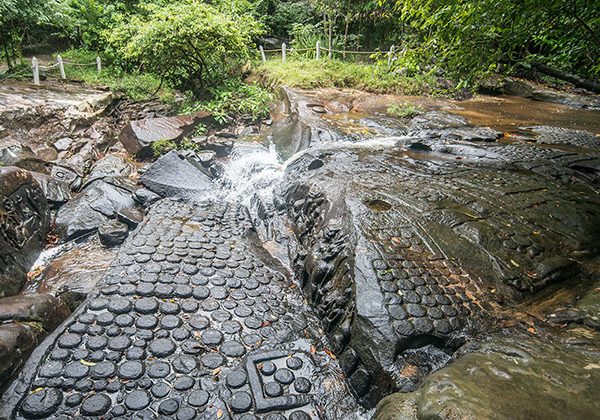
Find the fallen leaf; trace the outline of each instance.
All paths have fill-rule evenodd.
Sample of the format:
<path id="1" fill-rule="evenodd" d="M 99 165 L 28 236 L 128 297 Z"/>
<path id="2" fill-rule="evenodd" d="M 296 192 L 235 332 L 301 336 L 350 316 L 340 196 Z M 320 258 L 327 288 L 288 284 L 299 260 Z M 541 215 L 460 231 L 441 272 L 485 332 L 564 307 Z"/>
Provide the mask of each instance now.
<path id="1" fill-rule="evenodd" d="M 534 333 L 536 332 L 535 328 L 531 327 L 527 329 L 528 332 L 533 334 Z"/>
<path id="2" fill-rule="evenodd" d="M 334 354 L 330 349 L 326 348 L 325 347 L 324 352 L 328 355 L 333 359 L 335 360 L 336 358 L 335 354 Z"/>
<path id="3" fill-rule="evenodd" d="M 313 345 L 311 345 L 310 350 L 311 354 L 315 354 L 316 352 L 316 347 Z"/>
<path id="4" fill-rule="evenodd" d="M 510 261 L 512 265 L 514 265 L 516 267 L 520 267 L 520 265 L 518 263 L 511 259 Z"/>
<path id="5" fill-rule="evenodd" d="M 43 387 L 39 387 L 31 391 L 31 394 L 34 394 L 43 390 L 45 389 Z"/>
<path id="6" fill-rule="evenodd" d="M 217 417 L 220 418 L 223 416 L 223 411 L 220 407 L 217 411 Z"/>
<path id="7" fill-rule="evenodd" d="M 590 363 L 584 367 L 584 370 L 587 370 L 600 369 L 600 365 L 598 364 Z"/>
<path id="8" fill-rule="evenodd" d="M 219 368 L 214 369 L 212 373 L 215 377 L 216 376 L 221 372 L 221 367 L 217 367 Z"/>
<path id="9" fill-rule="evenodd" d="M 94 362 L 90 362 L 83 359 L 80 359 L 80 363 L 86 366 L 94 366 L 97 364 Z"/>

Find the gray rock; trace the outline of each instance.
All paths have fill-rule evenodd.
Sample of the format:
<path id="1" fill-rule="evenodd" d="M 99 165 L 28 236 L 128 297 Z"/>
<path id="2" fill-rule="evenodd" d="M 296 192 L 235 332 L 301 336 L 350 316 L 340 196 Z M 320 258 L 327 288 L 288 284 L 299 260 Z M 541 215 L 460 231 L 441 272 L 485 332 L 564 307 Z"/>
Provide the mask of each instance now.
<path id="1" fill-rule="evenodd" d="M 0 351 L 0 388 L 3 388 L 27 358 L 29 354 L 47 333 L 51 332 L 65 319 L 70 315 L 70 311 L 61 300 L 46 294 L 34 295 L 21 295 L 0 299 Z"/>
<path id="2" fill-rule="evenodd" d="M 148 169 L 140 178 L 140 182 L 147 188 L 163 197 L 170 197 L 191 198 L 205 195 L 213 189 L 213 184 L 209 177 L 201 171 L 192 163 L 187 159 L 176 152 L 176 151 L 172 151 L 161 157 L 153 164 Z"/>
<path id="3" fill-rule="evenodd" d="M 39 184 L 48 203 L 59 206 L 71 199 L 72 194 L 68 184 L 53 177 L 42 173 L 32 172 L 32 175 Z"/>
<path id="4" fill-rule="evenodd" d="M 44 330 L 51 331 L 57 327 L 64 319 L 69 316 L 70 312 L 61 300 L 48 294 L 33 294 L 31 295 L 17 295 L 9 297 L 0 298 L 0 323 L 16 321 L 23 322 L 38 322 Z"/>
<path id="5" fill-rule="evenodd" d="M 69 149 L 73 143 L 72 139 L 68 137 L 65 137 L 58 140 L 53 144 L 57 151 L 65 151 Z"/>
<path id="6" fill-rule="evenodd" d="M 88 295 L 107 269 L 117 254 L 112 250 L 105 247 L 101 244 L 98 237 L 94 236 L 87 241 L 70 243 L 71 248 L 55 258 L 44 268 L 41 274 L 27 289 L 37 293 L 45 293 L 60 297 L 71 310 L 75 310 Z"/>
<path id="7" fill-rule="evenodd" d="M 117 212 L 125 208 L 134 206 L 133 194 L 134 190 L 128 184 L 132 181 L 116 177 L 97 180 L 87 185 L 81 194 L 70 201 L 59 210 L 55 222 L 58 234 L 64 239 L 71 239 L 96 230 L 103 223 L 115 216 Z"/>
<path id="8" fill-rule="evenodd" d="M 131 165 L 124 160 L 121 156 L 115 155 L 107 155 L 107 156 L 96 162 L 92 167 L 86 180 L 86 184 L 98 179 L 103 179 L 107 177 L 126 177 L 130 175 L 132 169 Z"/>
<path id="9" fill-rule="evenodd" d="M 207 150 L 197 153 L 197 155 L 199 160 L 203 166 L 208 168 L 209 167 L 214 163 L 216 156 L 216 152 Z"/>
<path id="10" fill-rule="evenodd" d="M 98 229 L 98 235 L 102 244 L 108 247 L 116 246 L 120 245 L 124 242 L 128 235 L 128 226 L 124 223 L 120 222 L 116 220 L 110 220 L 100 225 Z"/>
<path id="11" fill-rule="evenodd" d="M 393 394 L 379 402 L 374 419 L 379 420 L 455 419 L 482 419 L 487 418 L 508 419 L 527 418 L 544 419 L 557 418 L 584 419 L 596 418 L 600 408 L 600 403 L 596 397 L 600 389 L 600 377 L 597 373 L 598 338 L 587 340 L 589 344 L 575 345 L 564 344 L 572 340 L 582 340 L 573 333 L 561 341 L 548 337 L 543 338 L 512 332 L 505 337 L 494 335 L 478 345 L 479 349 L 460 358 L 449 366 L 434 373 L 424 381 L 416 392 Z"/>
<path id="12" fill-rule="evenodd" d="M 209 115 L 205 113 L 194 116 L 182 116 L 155 118 L 148 118 L 131 122 L 124 128 L 119 137 L 120 140 L 128 152 L 142 156 L 148 156 L 152 155 L 151 145 L 156 141 L 163 140 L 178 141 L 183 137 L 191 133 L 199 122 Z"/>
<path id="13" fill-rule="evenodd" d="M 26 274 L 45 245 L 45 236 L 49 229 L 50 221 L 50 215 L 47 201 L 41 188 L 29 172 L 15 167 L 5 167 L 0 169 L 0 233 L 0 297 L 16 294 L 26 281 Z"/>
<path id="14" fill-rule="evenodd" d="M 144 218 L 144 213 L 141 209 L 133 207 L 129 207 L 119 211 L 117 214 L 118 219 L 129 226 L 131 228 L 135 228 L 138 224 L 142 222 Z"/>
<path id="15" fill-rule="evenodd" d="M 69 168 L 58 165 L 54 165 L 51 169 L 51 176 L 60 181 L 65 182 L 69 186 L 72 191 L 77 191 L 81 187 L 82 181 L 82 177 L 73 170 Z"/>
<path id="16" fill-rule="evenodd" d="M 162 198 L 157 194 L 145 188 L 141 188 L 136 191 L 134 195 L 134 199 L 140 204 L 145 207 L 149 206 Z"/>

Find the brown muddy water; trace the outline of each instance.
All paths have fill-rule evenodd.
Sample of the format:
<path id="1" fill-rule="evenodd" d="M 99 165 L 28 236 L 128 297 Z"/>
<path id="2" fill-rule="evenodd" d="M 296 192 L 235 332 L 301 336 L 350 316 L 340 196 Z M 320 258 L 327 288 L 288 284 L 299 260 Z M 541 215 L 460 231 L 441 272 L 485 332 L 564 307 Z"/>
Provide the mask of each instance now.
<path id="1" fill-rule="evenodd" d="M 441 110 L 462 116 L 475 126 L 487 126 L 503 132 L 515 132 L 520 127 L 540 125 L 547 125 L 572 129 L 584 130 L 600 134 L 600 110 L 577 109 L 561 104 L 542 102 L 520 97 L 507 95 L 497 96 L 477 96 L 471 99 L 460 101 L 441 98 L 369 94 L 330 90 L 325 89 L 316 94 L 316 97 L 335 104 L 345 105 L 350 111 L 347 115 L 367 116 L 375 113 L 387 114 L 387 109 L 392 105 L 399 105 L 410 104 L 419 106 L 427 110 Z"/>
<path id="2" fill-rule="evenodd" d="M 447 111 L 464 117 L 472 124 L 478 126 L 489 126 L 498 130 L 509 132 L 517 127 L 539 125 L 548 125 L 573 129 L 584 130 L 600 134 L 600 110 L 574 109 L 564 105 L 541 102 L 519 97 L 509 96 L 494 97 L 486 96 L 481 96 L 465 101 L 452 101 Z"/>

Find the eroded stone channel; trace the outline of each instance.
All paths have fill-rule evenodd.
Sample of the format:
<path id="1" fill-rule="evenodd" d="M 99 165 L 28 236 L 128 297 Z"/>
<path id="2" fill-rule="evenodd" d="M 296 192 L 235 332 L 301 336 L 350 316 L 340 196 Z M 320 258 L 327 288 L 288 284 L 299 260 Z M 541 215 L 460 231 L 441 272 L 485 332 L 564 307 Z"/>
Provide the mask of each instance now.
<path id="1" fill-rule="evenodd" d="M 273 126 L 253 135 L 242 135 L 232 145 L 228 138 L 197 140 L 208 153 L 172 152 L 140 169 L 142 189 L 131 166 L 109 154 L 81 178 L 83 191 L 59 210 L 60 235 L 84 241 L 72 253 L 78 257 L 98 250 L 98 239 L 84 239 L 100 227 L 101 239 L 118 242 L 128 235 L 124 244 L 99 254 L 111 264 L 75 313 L 36 349 L 19 377 L 3 395 L 0 414 L 4 418 L 65 418 L 69 417 L 289 419 L 420 418 L 447 408 L 439 401 L 450 401 L 455 412 L 488 417 L 500 409 L 509 416 L 509 401 L 483 401 L 496 387 L 528 383 L 527 392 L 536 415 L 556 414 L 537 403 L 549 394 L 575 418 L 586 418 L 598 408 L 589 394 L 600 387 L 596 356 L 600 356 L 598 341 L 598 241 L 600 216 L 598 135 L 592 131 L 549 126 L 528 117 L 511 132 L 471 125 L 453 106 L 433 105 L 418 116 L 400 120 L 384 112 L 390 98 L 356 98 L 351 92 L 286 92 L 280 111 L 273 114 Z M 59 268 L 73 260 L 67 253 Z M 562 357 L 570 366 L 554 362 Z"/>

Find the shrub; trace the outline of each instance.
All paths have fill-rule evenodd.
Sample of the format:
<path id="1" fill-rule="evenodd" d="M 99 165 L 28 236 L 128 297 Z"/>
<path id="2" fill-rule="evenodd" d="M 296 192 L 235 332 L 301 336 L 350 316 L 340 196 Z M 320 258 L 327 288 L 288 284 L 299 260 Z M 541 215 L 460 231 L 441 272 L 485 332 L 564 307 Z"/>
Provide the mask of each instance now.
<path id="1" fill-rule="evenodd" d="M 107 36 L 113 54 L 129 68 L 142 68 L 171 83 L 174 87 L 184 90 L 189 90 L 198 95 L 205 92 L 208 88 L 236 74 L 242 65 L 250 56 L 250 46 L 254 37 L 260 34 L 261 30 L 259 23 L 250 15 L 239 11 L 224 11 L 215 6 L 196 0 L 189 0 L 161 6 L 153 5 L 145 5 L 148 15 L 140 14 L 127 18 L 123 17 Z"/>

